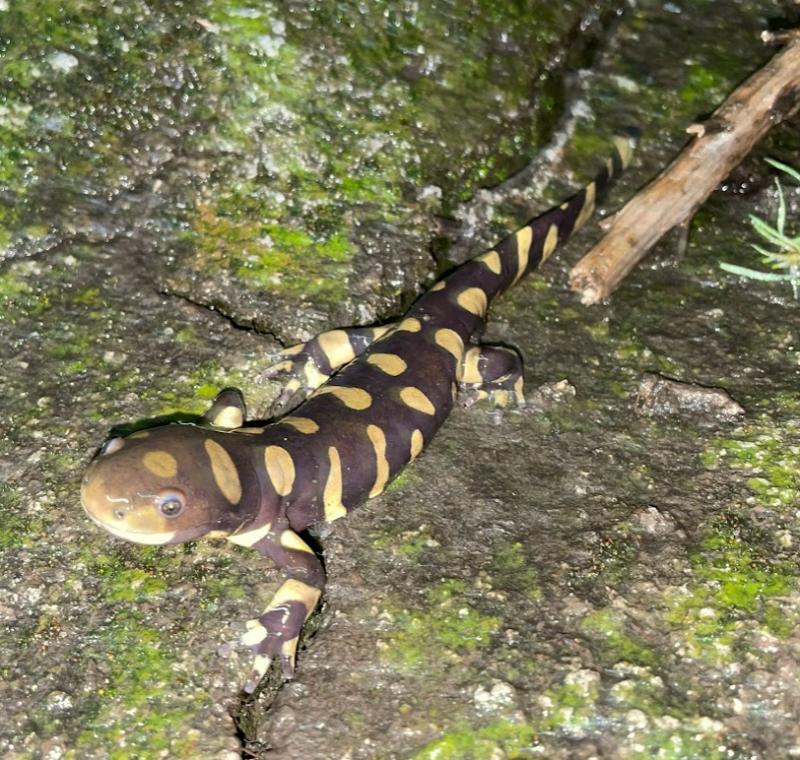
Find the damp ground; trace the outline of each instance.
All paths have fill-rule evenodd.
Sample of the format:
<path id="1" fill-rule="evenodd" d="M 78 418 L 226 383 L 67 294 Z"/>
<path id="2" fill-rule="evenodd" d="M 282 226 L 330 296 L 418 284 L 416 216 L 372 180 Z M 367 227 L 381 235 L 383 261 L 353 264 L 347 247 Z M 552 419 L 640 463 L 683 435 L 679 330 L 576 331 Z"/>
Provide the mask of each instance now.
<path id="1" fill-rule="evenodd" d="M 778 204 L 767 156 L 800 164 L 797 120 L 776 129 L 696 215 L 685 250 L 678 235 L 668 236 L 605 306 L 582 307 L 566 286 L 566 272 L 600 234 L 594 224 L 493 308 L 487 339 L 520 348 L 531 405 L 496 422 L 484 408 L 457 409 L 422 457 L 376 499 L 320 534 L 330 584 L 302 642 L 296 680 L 284 685 L 273 672 L 255 697 L 239 693 L 249 662 L 215 655 L 229 621 L 245 620 L 268 601 L 280 579 L 261 559 L 217 540 L 167 548 L 133 546 L 101 534 L 82 513 L 77 488 L 86 465 L 112 426 L 174 412 L 200 413 L 223 386 L 241 387 L 254 417 L 265 416 L 280 387 L 261 378 L 269 352 L 327 328 L 395 318 L 437 274 L 586 181 L 604 156 L 615 128 L 636 122 L 646 131 L 634 165 L 603 207 L 608 214 L 647 181 L 686 141 L 685 126 L 709 113 L 732 87 L 770 57 L 757 35 L 785 21 L 786 4 L 745 2 L 397 3 L 256 3 L 199 1 L 88 6 L 82 2 L 0 3 L 0 80 L 8 97 L 0 107 L 0 338 L 3 348 L 0 430 L 0 751 L 9 758 L 267 758 L 485 760 L 538 757 L 558 760 L 800 757 L 800 560 L 800 482 L 800 308 L 788 288 L 738 279 L 718 269 L 720 260 L 752 267 L 750 213 L 774 219 Z M 646 407 L 637 394 L 650 375 L 725 390 L 745 411 L 732 417 L 677 404 Z M 800 226 L 800 192 L 787 187 L 789 222 Z"/>

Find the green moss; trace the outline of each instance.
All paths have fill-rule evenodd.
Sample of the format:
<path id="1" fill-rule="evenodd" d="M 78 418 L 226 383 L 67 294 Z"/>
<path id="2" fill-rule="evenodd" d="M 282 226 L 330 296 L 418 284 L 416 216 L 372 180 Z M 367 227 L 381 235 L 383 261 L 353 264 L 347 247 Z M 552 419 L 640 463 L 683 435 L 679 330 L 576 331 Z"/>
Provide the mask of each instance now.
<path id="1" fill-rule="evenodd" d="M 422 482 L 422 478 L 413 467 L 406 467 L 403 471 L 388 484 L 385 490 L 388 493 L 399 492 L 419 484 Z"/>
<path id="2" fill-rule="evenodd" d="M 429 744 L 413 756 L 414 760 L 494 760 L 499 757 L 511 759 L 530 757 L 530 751 L 535 743 L 535 730 L 530 724 L 501 720 L 475 730 L 464 723 L 459 724 L 443 736 Z"/>
<path id="3" fill-rule="evenodd" d="M 630 663 L 642 666 L 649 666 L 655 664 L 658 658 L 656 652 L 630 633 L 625 620 L 621 614 L 609 609 L 602 609 L 591 613 L 584 618 L 581 624 L 581 629 L 599 643 L 601 662 L 610 667 L 621 662 Z"/>
<path id="4" fill-rule="evenodd" d="M 167 585 L 163 578 L 159 577 L 153 573 L 139 568 L 133 568 L 116 571 L 110 574 L 105 584 L 104 590 L 110 600 L 114 602 L 140 602 L 153 601 L 161 597 L 167 589 Z"/>
<path id="5" fill-rule="evenodd" d="M 539 582 L 538 573 L 527 557 L 522 542 L 513 542 L 495 550 L 492 568 L 495 584 L 505 589 L 509 589 L 523 593 L 533 601 L 540 601 L 542 597 L 542 592 Z"/>
<path id="6" fill-rule="evenodd" d="M 603 321 L 591 324 L 584 324 L 583 328 L 596 342 L 603 343 L 607 342 L 610 336 L 610 331 L 608 321 Z"/>
<path id="7" fill-rule="evenodd" d="M 44 288 L 41 283 L 41 273 L 37 264 L 32 261 L 11 262 L 8 269 L 0 275 L 0 323 L 7 321 L 13 323 L 23 315 L 40 316 L 46 312 L 52 305 L 52 301 L 58 292 L 58 287 Z M 57 273 L 54 279 L 58 280 Z"/>
<path id="8" fill-rule="evenodd" d="M 445 209 L 470 196 L 478 185 L 495 183 L 523 164 L 538 143 L 544 122 L 549 123 L 561 99 L 558 83 L 531 103 L 528 96 L 548 58 L 546 51 L 575 12 L 570 9 L 537 9 L 537 25 L 529 24 L 529 10 L 516 5 L 488 5 L 478 0 L 446 8 L 423 2 L 412 12 L 387 2 L 254 7 L 250 2 L 210 0 L 202 17 L 213 26 L 213 73 L 204 79 L 213 129 L 199 131 L 194 139 L 200 149 L 250 157 L 249 171 L 229 160 L 213 176 L 204 202 L 196 204 L 190 223 L 189 242 L 199 253 L 188 266 L 211 278 L 219 271 L 232 272 L 248 288 L 294 298 L 302 295 L 332 305 L 344 297 L 354 249 L 354 220 L 396 224 L 409 230 L 420 225 L 409 189 L 432 185 L 442 188 Z M 423 76 L 407 74 L 436 60 L 437 64 Z M 321 54 L 318 29 L 336 29 L 324 41 Z M 488 43 L 499 34 L 508 39 L 509 48 Z M 524 61 L 510 50 L 527 49 Z"/>
<path id="9" fill-rule="evenodd" d="M 702 105 L 715 105 L 722 101 L 735 80 L 732 80 L 717 68 L 706 67 L 696 64 L 688 67 L 687 81 L 679 93 L 680 99 L 688 106 L 695 107 Z"/>
<path id="10" fill-rule="evenodd" d="M 32 514 L 23 497 L 23 492 L 21 488 L 5 483 L 0 483 L 0 549 L 8 549 L 29 548 L 35 545 L 44 529 L 44 521 L 40 516 Z"/>
<path id="11" fill-rule="evenodd" d="M 190 33 L 181 9 L 164 4 L 158 6 L 135 0 L 118 7 L 103 4 L 94 7 L 81 0 L 38 0 L 28 3 L 13 3 L 3 10 L 0 31 L 0 83 L 5 97 L 0 112 L 0 185 L 4 186 L 6 203 L 0 224 L 7 231 L 1 244 L 43 237 L 52 227 L 75 223 L 74 189 L 90 187 L 100 195 L 109 194 L 142 169 L 132 157 L 141 147 L 141 136 L 165 121 L 175 124 L 175 79 L 169 75 L 170 65 L 156 53 L 164 46 L 179 59 L 202 59 L 198 36 Z M 182 107 L 189 111 L 204 99 L 195 87 L 182 89 L 189 96 Z"/>
<path id="12" fill-rule="evenodd" d="M 176 332 L 175 337 L 176 342 L 180 345 L 191 345 L 199 342 L 199 337 L 192 326 L 187 326 L 182 328 Z"/>
<path id="13" fill-rule="evenodd" d="M 0 275 L 0 302 L 7 308 L 13 304 L 15 300 L 31 292 L 31 288 L 24 279 L 20 278 L 18 274 L 12 269 L 5 272 Z"/>
<path id="14" fill-rule="evenodd" d="M 625 664 L 624 669 L 626 678 L 613 684 L 607 691 L 608 698 L 614 709 L 626 712 L 631 709 L 641 710 L 647 717 L 659 717 L 669 712 L 671 707 L 666 704 L 667 698 L 670 694 L 660 676 L 654 675 L 650 667 Z M 617 670 L 621 669 L 618 663 Z"/>
<path id="15" fill-rule="evenodd" d="M 703 758 L 703 760 L 726 760 L 731 757 L 731 751 L 724 743 L 724 737 L 715 732 L 704 732 L 701 727 L 691 723 L 672 729 L 650 729 L 644 735 L 636 737 L 636 748 L 625 755 L 632 760 L 687 760 L 695 758 Z"/>
<path id="16" fill-rule="evenodd" d="M 579 734 L 588 729 L 597 718 L 596 707 L 600 684 L 596 678 L 586 678 L 588 670 L 568 674 L 563 683 L 556 687 L 548 689 L 540 696 L 539 701 L 543 711 L 536 725 L 540 732 L 565 732 L 569 734 Z"/>
<path id="17" fill-rule="evenodd" d="M 96 698 L 97 712 L 86 720 L 86 726 L 64 757 L 75 760 L 99 749 L 109 752 L 108 757 L 121 760 L 134 754 L 143 758 L 156 758 L 168 752 L 170 757 L 192 757 L 197 737 L 186 731 L 186 725 L 197 706 L 176 705 L 170 696 L 176 677 L 174 656 L 168 654 L 164 633 L 147 626 L 134 615 L 120 612 L 97 633 L 94 652 L 107 670 L 107 687 L 98 691 Z"/>
<path id="18" fill-rule="evenodd" d="M 199 207 L 192 231 L 187 237 L 195 250 L 193 265 L 207 276 L 214 276 L 214 271 L 231 270 L 250 288 L 256 290 L 268 289 L 294 296 L 318 295 L 335 301 L 345 296 L 344 278 L 348 271 L 346 265 L 353 251 L 343 228 L 312 236 L 309 231 L 262 220 L 283 212 L 268 208 L 252 208 L 252 218 L 242 214 L 242 209 L 234 204 L 230 211 L 224 207 L 232 199 L 223 197 L 214 207 L 204 203 Z M 257 205 L 257 198 L 251 198 L 247 206 Z M 247 191 L 239 187 L 236 197 Z"/>
<path id="19" fill-rule="evenodd" d="M 373 544 L 379 551 L 402 557 L 407 560 L 414 562 L 418 561 L 423 553 L 434 550 L 440 545 L 431 535 L 427 526 L 423 525 L 417 529 L 404 532 L 399 535 L 391 532 L 385 532 L 374 535 Z"/>
<path id="20" fill-rule="evenodd" d="M 467 601 L 463 582 L 455 580 L 442 581 L 427 593 L 427 607 L 422 611 L 414 611 L 394 605 L 387 605 L 387 612 L 392 618 L 394 631 L 385 640 L 381 657 L 384 661 L 398 668 L 412 670 L 425 670 L 436 669 L 460 662 L 465 656 L 487 648 L 500 627 L 499 619 L 481 613 Z"/>
<path id="21" fill-rule="evenodd" d="M 181 634 L 159 628 L 150 621 L 150 615 L 158 619 L 157 606 L 167 603 L 169 576 L 165 566 L 174 564 L 175 558 L 165 555 L 163 547 L 135 546 L 135 566 L 131 566 L 126 548 L 110 544 L 105 536 L 97 535 L 95 539 L 85 542 L 71 559 L 84 586 L 88 578 L 96 587 L 92 602 L 99 611 L 94 618 L 94 628 L 85 634 L 91 645 L 92 666 L 100 671 L 93 681 L 101 686 L 82 696 L 82 730 L 70 744 L 65 757 L 74 760 L 102 753 L 111 758 L 140 757 L 144 759 L 162 757 L 192 758 L 197 756 L 198 731 L 188 727 L 199 709 L 211 709 L 207 693 L 199 688 L 192 695 L 180 667 Z"/>
<path id="22" fill-rule="evenodd" d="M 207 400 L 213 400 L 220 391 L 221 389 L 217 383 L 204 383 L 194 389 L 194 396 L 196 399 Z"/>
<path id="23" fill-rule="evenodd" d="M 754 539 L 742 534 L 741 522 L 735 518 L 723 518 L 713 523 L 696 551 L 690 556 L 695 582 L 687 588 L 670 592 L 666 597 L 667 607 L 665 618 L 668 623 L 679 628 L 685 639 L 688 655 L 714 663 L 726 663 L 732 656 L 731 647 L 745 641 L 755 619 L 774 636 L 785 637 L 797 622 L 797 615 L 789 612 L 783 603 L 783 598 L 796 592 L 800 573 L 796 562 L 789 562 L 773 555 L 763 539 Z"/>
<path id="24" fill-rule="evenodd" d="M 755 500 L 762 505 L 773 507 L 792 508 L 800 498 L 800 482 L 796 477 L 800 464 L 800 423 L 794 420 L 777 425 L 771 415 L 762 415 L 754 422 L 736 430 L 737 437 L 716 438 L 700 456 L 705 467 L 716 468 L 723 464 L 741 471 L 748 476 L 745 482 L 754 495 Z"/>

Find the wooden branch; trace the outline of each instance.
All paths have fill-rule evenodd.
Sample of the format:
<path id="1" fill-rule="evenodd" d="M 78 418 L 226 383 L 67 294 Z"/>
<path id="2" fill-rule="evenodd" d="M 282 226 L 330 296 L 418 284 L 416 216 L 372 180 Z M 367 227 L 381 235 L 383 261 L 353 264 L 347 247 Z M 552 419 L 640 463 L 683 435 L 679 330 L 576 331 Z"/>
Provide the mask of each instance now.
<path id="1" fill-rule="evenodd" d="M 692 126 L 686 131 L 696 136 L 660 175 L 635 196 L 612 220 L 607 233 L 570 271 L 570 285 L 584 304 L 594 304 L 607 298 L 624 278 L 665 233 L 674 227 L 689 221 L 702 203 L 742 160 L 769 129 L 800 108 L 800 38 L 795 38 L 760 70 L 738 87 L 704 124 Z"/>

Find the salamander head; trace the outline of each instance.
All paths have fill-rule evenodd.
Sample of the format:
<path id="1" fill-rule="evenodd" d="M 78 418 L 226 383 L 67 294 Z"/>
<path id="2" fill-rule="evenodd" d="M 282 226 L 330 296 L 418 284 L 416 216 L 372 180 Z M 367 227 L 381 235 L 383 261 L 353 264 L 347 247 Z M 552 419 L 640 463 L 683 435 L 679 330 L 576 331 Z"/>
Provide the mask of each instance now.
<path id="1" fill-rule="evenodd" d="M 107 441 L 98 453 L 85 474 L 81 488 L 82 504 L 92 520 L 113 535 L 136 543 L 157 544 L 186 542 L 210 533 L 230 533 L 255 516 L 260 504 L 260 489 L 245 436 L 195 425 L 177 423 L 159 426 Z"/>

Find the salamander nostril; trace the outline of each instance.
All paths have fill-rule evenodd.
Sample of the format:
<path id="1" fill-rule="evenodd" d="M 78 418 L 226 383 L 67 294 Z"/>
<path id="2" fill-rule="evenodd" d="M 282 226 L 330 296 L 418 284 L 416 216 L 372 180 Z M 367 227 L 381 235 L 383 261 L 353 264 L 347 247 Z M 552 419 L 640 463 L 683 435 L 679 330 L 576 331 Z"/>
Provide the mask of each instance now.
<path id="1" fill-rule="evenodd" d="M 113 511 L 113 514 L 115 518 L 120 520 L 124 518 L 126 513 L 125 510 L 121 509 L 117 509 Z"/>

